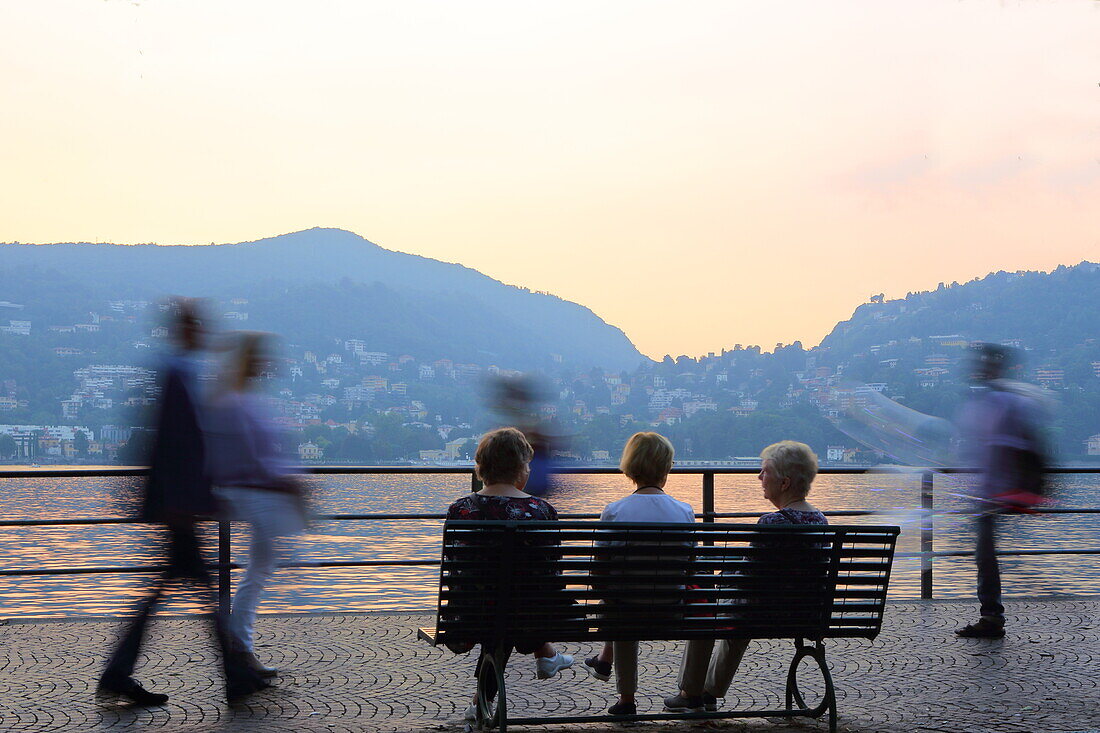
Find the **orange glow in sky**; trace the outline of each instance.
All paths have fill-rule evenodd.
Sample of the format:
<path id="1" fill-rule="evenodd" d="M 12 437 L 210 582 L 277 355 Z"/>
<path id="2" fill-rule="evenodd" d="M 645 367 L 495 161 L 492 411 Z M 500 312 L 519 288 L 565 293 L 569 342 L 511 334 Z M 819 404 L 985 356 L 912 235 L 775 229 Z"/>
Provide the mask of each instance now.
<path id="1" fill-rule="evenodd" d="M 469 265 L 496 278 L 578 301 L 621 328 L 650 356 L 706 353 L 736 344 L 815 343 L 874 292 L 893 297 L 997 270 L 1044 269 L 1100 257 L 1100 3 L 969 0 L 790 2 L 365 2 L 38 0 L 0 5 L 0 241 L 237 242 L 321 225 L 348 228 L 385 247 Z"/>

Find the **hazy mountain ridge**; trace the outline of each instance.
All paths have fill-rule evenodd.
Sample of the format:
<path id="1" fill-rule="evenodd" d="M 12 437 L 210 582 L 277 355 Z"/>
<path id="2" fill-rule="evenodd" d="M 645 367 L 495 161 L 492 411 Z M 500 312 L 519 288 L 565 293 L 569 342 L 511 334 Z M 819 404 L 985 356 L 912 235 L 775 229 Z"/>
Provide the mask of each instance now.
<path id="1" fill-rule="evenodd" d="M 1100 336 L 1100 264 L 1085 261 L 1075 266 L 1061 266 L 1049 273 L 1033 271 L 992 273 L 964 284 L 941 285 L 937 290 L 908 294 L 906 298 L 867 303 L 857 307 L 850 319 L 839 323 L 816 350 L 827 350 L 839 358 L 860 353 L 876 345 L 913 338 L 958 335 L 965 339 L 1015 343 L 1038 352 L 1070 348 L 1086 339 Z"/>
<path id="2" fill-rule="evenodd" d="M 249 300 L 250 328 L 271 329 L 301 343 L 317 338 L 372 340 L 374 349 L 401 353 L 417 348 L 426 356 L 473 359 L 471 354 L 496 355 L 513 368 L 542 366 L 553 353 L 581 367 L 632 368 L 645 360 L 621 330 L 606 323 L 586 307 L 560 298 L 501 283 L 471 268 L 385 249 L 343 229 L 314 229 L 238 244 L 173 246 L 73 243 L 40 245 L 0 244 L 0 264 L 8 275 L 37 279 L 42 296 L 50 292 L 52 281 L 76 282 L 97 300 L 155 298 L 171 293 Z M 305 296 L 316 310 L 312 313 L 293 313 L 292 304 Z M 379 297 L 383 292 L 366 286 L 377 284 L 392 297 Z M 320 285 L 330 287 L 331 303 Z"/>

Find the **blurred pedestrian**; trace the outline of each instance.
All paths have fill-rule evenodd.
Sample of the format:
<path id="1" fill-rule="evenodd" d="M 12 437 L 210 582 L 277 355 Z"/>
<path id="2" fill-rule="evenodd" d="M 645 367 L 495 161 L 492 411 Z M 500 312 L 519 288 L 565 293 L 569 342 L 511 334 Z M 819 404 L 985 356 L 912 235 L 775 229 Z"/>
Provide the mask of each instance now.
<path id="1" fill-rule="evenodd" d="M 959 424 L 966 462 L 978 470 L 973 499 L 975 505 L 974 522 L 976 535 L 977 593 L 980 603 L 980 619 L 955 631 L 958 636 L 973 638 L 1002 638 L 1005 634 L 1005 621 L 999 565 L 996 552 L 997 516 L 1005 512 L 1026 510 L 1042 502 L 1046 493 L 1046 453 L 1040 435 L 1040 427 L 1046 419 L 1048 405 L 1039 388 L 1006 378 L 1008 371 L 1019 364 L 1012 349 L 993 344 L 982 343 L 975 346 L 972 354 L 971 395 L 960 416 Z"/>
<path id="2" fill-rule="evenodd" d="M 233 599 L 228 629 L 231 645 L 250 669 L 262 677 L 272 677 L 279 671 L 262 663 L 255 655 L 253 629 L 260 597 L 265 586 L 287 554 L 286 538 L 302 531 L 305 526 L 304 506 L 301 485 L 292 472 L 292 466 L 280 456 L 280 439 L 264 398 L 255 387 L 271 361 L 270 338 L 263 333 L 240 334 L 210 404 L 206 425 L 209 450 L 207 464 L 226 518 L 249 523 L 251 531 L 247 570 Z"/>
<path id="3" fill-rule="evenodd" d="M 215 500 L 205 468 L 205 445 L 201 426 L 198 375 L 200 368 L 197 357 L 203 345 L 204 331 L 199 305 L 195 301 L 180 299 L 171 304 L 171 331 L 173 350 L 165 360 L 160 374 L 161 395 L 155 435 L 149 458 L 149 474 L 145 483 L 141 517 L 144 521 L 165 525 L 164 545 L 162 549 L 166 570 L 139 605 L 137 614 L 127 625 L 98 682 L 97 691 L 102 698 L 122 698 L 139 705 L 161 705 L 167 701 L 167 695 L 147 691 L 133 676 L 148 620 L 166 587 L 190 582 L 200 586 L 213 608 L 212 631 L 220 649 L 228 699 L 232 701 L 268 685 L 244 665 L 229 647 L 224 618 L 217 610 L 216 595 L 211 576 L 205 565 L 196 526 L 198 520 L 215 512 Z"/>

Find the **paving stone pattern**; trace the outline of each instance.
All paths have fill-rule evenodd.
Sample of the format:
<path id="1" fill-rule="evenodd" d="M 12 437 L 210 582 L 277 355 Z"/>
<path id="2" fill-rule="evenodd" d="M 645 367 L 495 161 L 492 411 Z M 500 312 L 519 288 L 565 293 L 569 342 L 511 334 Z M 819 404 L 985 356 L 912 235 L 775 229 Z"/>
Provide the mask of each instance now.
<path id="1" fill-rule="evenodd" d="M 274 687 L 231 709 L 224 704 L 214 649 L 203 621 L 192 618 L 159 619 L 153 622 L 137 675 L 149 688 L 171 696 L 166 707 L 142 709 L 98 706 L 93 685 L 120 624 L 109 620 L 28 622 L 12 621 L 0 625 L 0 731 L 73 731 L 151 729 L 178 731 L 459 731 L 472 689 L 473 655 L 459 656 L 416 640 L 415 629 L 434 620 L 423 614 L 266 615 L 259 620 L 258 655 L 283 670 Z M 974 604 L 950 602 L 893 603 L 887 610 L 884 631 L 876 641 L 842 640 L 828 642 L 828 656 L 837 685 L 841 731 L 896 733 L 912 731 L 1046 733 L 1100 730 L 1100 642 L 1100 597 L 1011 601 L 1008 638 L 1000 641 L 955 639 L 951 631 L 972 617 Z M 507 675 L 511 715 L 596 713 L 614 700 L 614 684 L 588 678 L 579 663 L 594 647 L 567 643 L 562 649 L 577 656 L 577 666 L 553 681 L 537 681 L 530 657 L 514 656 Z M 726 705 L 781 708 L 784 677 L 793 647 L 790 642 L 753 642 Z M 648 731 L 699 730 L 791 732 L 828 730 L 824 721 L 740 720 L 716 722 L 531 727 L 546 733 L 619 730 Z M 681 651 L 677 643 L 643 643 L 639 711 L 659 711 L 661 696 L 673 693 Z M 816 669 L 805 666 L 806 688 L 813 692 Z"/>

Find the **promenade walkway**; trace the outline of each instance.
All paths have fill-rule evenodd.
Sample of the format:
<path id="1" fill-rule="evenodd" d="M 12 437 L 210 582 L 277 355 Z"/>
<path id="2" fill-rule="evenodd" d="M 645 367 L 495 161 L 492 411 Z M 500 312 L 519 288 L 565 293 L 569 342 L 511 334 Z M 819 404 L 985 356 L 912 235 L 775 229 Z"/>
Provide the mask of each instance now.
<path id="1" fill-rule="evenodd" d="M 231 710 L 222 702 L 220 681 L 210 679 L 216 657 L 200 620 L 171 618 L 155 621 L 139 675 L 152 688 L 172 696 L 165 708 L 139 709 L 99 708 L 93 700 L 94 683 L 118 624 L 114 620 L 0 621 L 0 729 L 4 731 L 78 731 L 146 729 L 186 731 L 459 731 L 471 688 L 472 656 L 460 657 L 415 640 L 415 627 L 433 621 L 428 615 L 373 614 L 264 616 L 259 623 L 261 656 L 284 669 L 275 687 Z M 961 732 L 1063 733 L 1100 730 L 1100 596 L 1010 601 L 1010 635 L 1001 641 L 955 639 L 951 631 L 974 614 L 974 603 L 942 602 L 892 603 L 886 613 L 884 631 L 876 641 L 830 641 L 829 654 L 838 688 L 841 730 L 853 733 Z M 516 656 L 509 671 L 509 698 L 513 714 L 554 714 L 598 710 L 614 697 L 614 685 L 592 680 L 578 667 L 559 680 L 536 682 L 530 659 Z M 782 682 L 790 655 L 790 642 L 755 642 L 731 691 L 747 706 L 781 706 Z M 643 644 L 639 710 L 658 711 L 661 696 L 673 692 L 680 651 L 676 643 Z M 823 722 L 789 723 L 751 720 L 687 724 L 633 724 L 628 731 L 712 730 L 781 733 L 827 730 Z M 624 726 L 558 726 L 531 728 L 547 732 L 624 730 Z M 592 648 L 565 645 L 579 659 Z"/>

